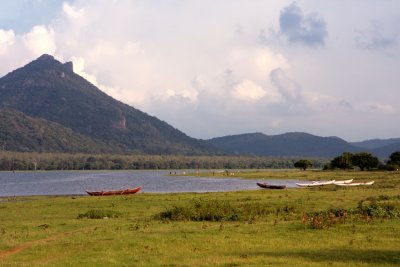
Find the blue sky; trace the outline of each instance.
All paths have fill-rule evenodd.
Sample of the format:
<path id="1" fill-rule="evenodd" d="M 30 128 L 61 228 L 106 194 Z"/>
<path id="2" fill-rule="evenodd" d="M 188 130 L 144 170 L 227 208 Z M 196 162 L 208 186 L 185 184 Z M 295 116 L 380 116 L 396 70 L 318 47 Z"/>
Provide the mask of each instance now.
<path id="1" fill-rule="evenodd" d="M 322 1 L 318 0 L 279 1 L 251 0 L 185 0 L 146 1 L 122 0 L 81 0 L 69 1 L 47 0 L 1 0 L 0 8 L 0 77 L 45 53 L 51 54 L 61 61 L 73 61 L 75 71 L 115 98 L 168 122 L 192 137 L 205 138 L 251 132 L 270 134 L 300 131 L 322 136 L 338 136 L 349 141 L 356 141 L 374 138 L 400 137 L 399 115 L 400 83 L 400 2 L 396 0 L 351 0 Z"/>

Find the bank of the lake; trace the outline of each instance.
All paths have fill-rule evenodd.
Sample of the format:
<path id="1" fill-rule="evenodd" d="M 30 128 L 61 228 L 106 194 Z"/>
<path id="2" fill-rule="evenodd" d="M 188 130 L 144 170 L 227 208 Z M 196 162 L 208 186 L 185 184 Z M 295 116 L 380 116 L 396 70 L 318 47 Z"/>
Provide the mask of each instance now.
<path id="1" fill-rule="evenodd" d="M 164 194 L 140 193 L 135 195 L 104 197 L 74 196 L 51 197 L 47 196 L 0 198 L 0 260 L 4 266 L 242 266 L 398 266 L 400 262 L 400 223 L 398 215 L 400 208 L 399 183 L 400 177 L 399 173 L 382 173 L 371 187 L 340 188 L 332 186 L 312 188 L 277 190 L 260 190 L 208 193 L 186 193 Z M 206 210 L 212 215 L 228 213 L 229 217 L 212 217 L 216 221 L 208 221 L 208 216 L 197 216 Z M 338 179 L 346 179 L 347 173 L 337 172 Z M 391 211 L 382 212 L 386 207 L 391 207 Z M 378 213 L 367 215 L 367 210 Z M 200 219 L 193 222 L 189 217 Z M 168 218 L 172 213 L 178 216 Z M 99 215 L 101 219 L 91 219 Z"/>

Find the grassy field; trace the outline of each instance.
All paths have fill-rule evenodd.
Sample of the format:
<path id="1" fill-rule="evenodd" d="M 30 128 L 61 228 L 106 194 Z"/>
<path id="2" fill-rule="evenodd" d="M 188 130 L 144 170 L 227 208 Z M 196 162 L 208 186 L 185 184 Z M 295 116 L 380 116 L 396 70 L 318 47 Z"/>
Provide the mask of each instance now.
<path id="1" fill-rule="evenodd" d="M 280 179 L 324 180 L 333 179 L 341 180 L 353 178 L 358 181 L 376 180 L 374 186 L 345 188 L 332 186 L 279 190 L 263 190 L 196 194 L 192 193 L 180 194 L 139 194 L 127 196 L 98 197 L 80 196 L 0 198 L 0 266 L 7 266 L 400 266 L 400 172 L 348 172 L 294 171 L 258 172 L 235 173 L 235 177 L 241 176 L 254 179 Z"/>

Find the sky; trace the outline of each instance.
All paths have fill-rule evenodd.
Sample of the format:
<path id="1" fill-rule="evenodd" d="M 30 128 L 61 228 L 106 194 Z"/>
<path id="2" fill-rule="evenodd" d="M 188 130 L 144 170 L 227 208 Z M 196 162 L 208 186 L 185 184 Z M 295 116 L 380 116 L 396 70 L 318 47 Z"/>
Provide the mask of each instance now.
<path id="1" fill-rule="evenodd" d="M 305 132 L 320 136 L 337 136 L 348 141 L 400 137 L 400 34 L 400 0 L 299 0 L 293 1 L 277 0 L 27 0 L 1 0 L 0 5 L 0 77 L 46 53 L 63 62 L 74 61 L 74 71 L 114 98 L 161 119 L 192 137 L 204 139 L 228 135 L 257 132 L 272 135 L 288 132 Z"/>

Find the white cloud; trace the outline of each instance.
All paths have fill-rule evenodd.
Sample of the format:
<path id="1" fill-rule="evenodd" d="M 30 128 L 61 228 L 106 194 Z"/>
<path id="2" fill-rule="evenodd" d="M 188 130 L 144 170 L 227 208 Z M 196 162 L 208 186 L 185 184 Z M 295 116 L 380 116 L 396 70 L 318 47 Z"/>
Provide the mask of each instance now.
<path id="1" fill-rule="evenodd" d="M 31 55 L 38 56 L 45 53 L 53 55 L 56 51 L 55 36 L 54 30 L 50 27 L 45 26 L 41 25 L 40 26 L 36 26 L 28 33 L 23 36 L 22 40 L 26 48 L 31 51 Z"/>
<path id="2" fill-rule="evenodd" d="M 262 87 L 255 83 L 249 80 L 244 80 L 244 81 L 240 83 L 235 86 L 233 91 L 232 92 L 232 96 L 237 99 L 247 101 L 256 101 L 260 99 L 266 95 L 266 93 Z"/>
<path id="3" fill-rule="evenodd" d="M 100 86 L 97 81 L 96 77 L 93 75 L 89 74 L 85 72 L 85 61 L 83 58 L 79 57 L 72 57 L 73 67 L 73 71 L 77 74 L 84 78 L 91 83 L 96 86 Z"/>
<path id="4" fill-rule="evenodd" d="M 6 31 L 1 29 L 0 30 L 0 55 L 7 53 L 8 49 L 14 44 L 15 39 L 15 35 L 13 31 L 11 30 Z"/>
<path id="5" fill-rule="evenodd" d="M 63 12 L 69 17 L 72 19 L 79 19 L 83 17 L 84 17 L 84 10 L 82 9 L 77 8 L 73 6 L 66 2 L 64 2 L 62 8 Z"/>

